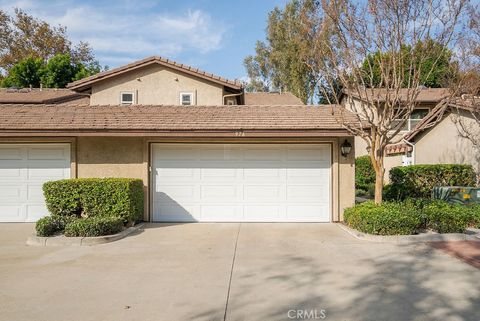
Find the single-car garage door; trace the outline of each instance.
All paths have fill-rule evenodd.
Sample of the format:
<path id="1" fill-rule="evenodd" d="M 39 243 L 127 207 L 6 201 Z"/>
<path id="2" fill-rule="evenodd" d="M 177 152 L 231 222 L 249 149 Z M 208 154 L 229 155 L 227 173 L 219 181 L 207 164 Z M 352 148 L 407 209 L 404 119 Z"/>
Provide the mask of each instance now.
<path id="1" fill-rule="evenodd" d="M 70 144 L 0 144 L 0 222 L 34 222 L 44 216 L 48 215 L 42 191 L 42 184 L 47 181 L 68 178 L 70 177 Z"/>
<path id="2" fill-rule="evenodd" d="M 327 144 L 152 144 L 153 189 L 153 220 L 159 222 L 199 221 L 206 222 L 330 222 L 331 213 L 331 145 Z"/>

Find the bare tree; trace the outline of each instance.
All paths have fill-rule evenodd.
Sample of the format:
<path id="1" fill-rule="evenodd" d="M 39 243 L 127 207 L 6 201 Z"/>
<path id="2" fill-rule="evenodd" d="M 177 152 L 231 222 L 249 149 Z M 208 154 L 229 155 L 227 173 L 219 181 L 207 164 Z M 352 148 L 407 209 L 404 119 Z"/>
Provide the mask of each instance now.
<path id="1" fill-rule="evenodd" d="M 466 0 L 370 0 L 363 2 L 347 0 L 323 0 L 317 32 L 312 48 L 316 54 L 316 59 L 311 68 L 316 69 L 322 76 L 323 87 L 335 92 L 341 87 L 346 92 L 350 110 L 356 114 L 359 122 L 354 124 L 346 121 L 346 118 L 339 119 L 351 133 L 362 138 L 366 142 L 376 175 L 375 194 L 375 202 L 381 204 L 385 171 L 384 160 L 387 145 L 398 143 L 403 139 L 399 134 L 417 104 L 417 98 L 423 86 L 423 80 L 434 72 L 439 60 L 457 41 L 461 33 Z M 448 97 L 440 102 L 439 106 L 446 106 L 450 98 L 458 91 L 453 87 Z M 340 98 L 334 95 L 330 103 L 340 104 Z M 354 103 L 353 96 L 361 98 Z M 433 50 L 433 56 L 439 58 L 431 60 Z"/>

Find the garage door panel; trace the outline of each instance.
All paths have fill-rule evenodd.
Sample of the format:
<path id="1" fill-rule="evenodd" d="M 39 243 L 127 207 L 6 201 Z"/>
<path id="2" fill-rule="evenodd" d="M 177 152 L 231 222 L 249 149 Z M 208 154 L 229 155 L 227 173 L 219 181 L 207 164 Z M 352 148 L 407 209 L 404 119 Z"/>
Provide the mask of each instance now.
<path id="1" fill-rule="evenodd" d="M 290 201 L 313 202 L 329 202 L 328 193 L 328 186 L 324 185 L 291 185 L 287 187 L 287 201 L 292 202 Z"/>
<path id="2" fill-rule="evenodd" d="M 328 214 L 328 204 L 312 204 L 308 205 L 288 205 L 286 209 L 287 218 L 298 218 L 302 220 L 312 220 L 319 221 L 319 213 L 323 213 L 323 216 L 320 218 L 324 221 L 328 221 L 327 212 Z"/>
<path id="3" fill-rule="evenodd" d="M 172 201 L 176 199 L 182 200 L 183 199 L 193 199 L 195 196 L 195 186 L 183 185 L 158 185 L 155 190 L 154 199 L 160 200 L 161 202 L 165 202 Z"/>
<path id="4" fill-rule="evenodd" d="M 273 147 L 266 148 L 260 147 L 252 147 L 248 148 L 245 148 L 244 153 L 244 160 L 251 161 L 276 161 L 282 158 L 282 156 L 283 150 Z"/>
<path id="5" fill-rule="evenodd" d="M 8 201 L 9 202 L 20 202 L 26 199 L 26 189 L 24 186 L 17 184 L 11 184 L 1 183 L 0 188 L 0 201 L 4 202 Z"/>
<path id="6" fill-rule="evenodd" d="M 232 202 L 237 200 L 237 187 L 232 185 L 204 185 L 200 187 L 200 196 L 203 201 L 213 201 L 215 202 L 220 200 L 223 202 L 228 201 Z"/>
<path id="7" fill-rule="evenodd" d="M 59 165 L 53 165 L 58 168 L 52 168 L 47 165 L 49 164 L 42 164 L 41 166 L 37 166 L 34 168 L 27 168 L 27 178 L 30 180 L 34 180 L 38 181 L 39 180 L 44 182 L 47 181 L 63 179 L 67 176 L 64 168 L 57 167 Z"/>
<path id="8" fill-rule="evenodd" d="M 41 147 L 30 147 L 28 150 L 27 155 L 27 159 L 30 160 L 59 160 L 63 161 L 66 157 L 67 151 L 64 147 L 60 146 L 58 147 L 53 147 L 49 148 Z"/>
<path id="9" fill-rule="evenodd" d="M 191 168 L 163 168 L 161 169 L 157 169 L 157 174 L 159 178 L 159 181 L 162 181 L 162 179 L 172 179 L 179 180 L 192 179 L 194 176 L 195 170 Z"/>
<path id="10" fill-rule="evenodd" d="M 285 173 L 285 170 L 280 168 L 275 168 L 269 167 L 267 168 L 248 168 L 244 169 L 244 176 L 247 178 L 280 178 L 284 177 Z"/>
<path id="11" fill-rule="evenodd" d="M 199 157 L 199 161 L 237 161 L 241 160 L 242 156 L 241 150 L 235 147 L 229 146 L 223 146 L 221 145 L 219 146 L 207 148 L 200 150 Z"/>
<path id="12" fill-rule="evenodd" d="M 318 161 L 328 163 L 330 163 L 330 159 L 329 146 L 325 145 L 326 146 L 319 146 L 315 149 L 303 147 L 291 147 L 287 149 L 287 160 L 290 161 L 304 161 L 302 162 L 311 161 Z"/>
<path id="13" fill-rule="evenodd" d="M 152 148 L 152 162 L 154 166 L 153 221 L 256 221 L 261 222 L 330 221 L 330 145 L 308 144 L 300 146 L 289 144 L 248 145 L 214 144 L 180 145 L 176 146 L 160 144 L 154 144 Z M 175 160 L 174 151 L 178 147 L 182 160 Z"/>
<path id="14" fill-rule="evenodd" d="M 192 147 L 183 147 L 174 146 L 162 148 L 162 152 L 156 155 L 156 160 L 161 161 L 167 160 L 170 161 L 174 160 L 178 161 L 195 160 L 198 158 L 198 151 Z"/>
<path id="15" fill-rule="evenodd" d="M 47 208 L 45 204 L 33 204 L 31 205 L 27 205 L 26 208 L 26 222 L 35 222 L 39 219 L 45 216 L 49 215 L 48 209 Z"/>
<path id="16" fill-rule="evenodd" d="M 42 187 L 42 184 L 29 184 L 26 188 L 27 195 L 27 199 L 28 201 L 39 202 L 43 202 L 44 198 Z"/>
<path id="17" fill-rule="evenodd" d="M 281 221 L 285 221 L 285 209 L 281 206 L 269 204 L 270 205 L 260 204 L 251 204 L 253 205 L 248 205 L 244 207 L 244 220 L 253 222 L 257 221 L 259 222 L 266 221 L 265 217 L 268 217 L 268 221 L 274 222 Z"/>
<path id="18" fill-rule="evenodd" d="M 24 222 L 25 220 L 25 206 L 20 205 L 0 204 L 0 222 Z"/>
<path id="19" fill-rule="evenodd" d="M 244 200 L 249 201 L 280 201 L 282 197 L 282 191 L 284 188 L 284 186 L 272 185 L 244 185 Z"/>
<path id="20" fill-rule="evenodd" d="M 23 178 L 26 177 L 26 169 L 19 168 L 19 164 L 4 164 L 0 163 L 0 177 L 3 181 L 10 180 L 8 181 L 15 180 L 13 181 L 25 179 Z"/>
<path id="21" fill-rule="evenodd" d="M 165 204 L 159 203 L 155 203 L 154 208 L 156 215 L 157 221 L 185 222 L 197 221 L 195 217 L 194 218 L 194 213 L 198 211 L 194 205 Z"/>
<path id="22" fill-rule="evenodd" d="M 4 222 L 33 222 L 48 214 L 44 201 L 42 186 L 44 182 L 54 180 L 70 178 L 70 144 L 0 144 L 0 220 Z"/>
<path id="23" fill-rule="evenodd" d="M 240 207 L 232 204 L 208 204 L 200 206 L 200 215 L 201 221 L 215 221 L 213 222 L 222 221 L 237 221 L 241 220 L 242 216 L 240 211 L 241 209 Z"/>
<path id="24" fill-rule="evenodd" d="M 229 181 L 237 176 L 237 171 L 239 171 L 235 168 L 204 168 L 200 169 L 200 174 L 203 181 L 216 181 L 214 182 L 223 181 Z"/>
<path id="25" fill-rule="evenodd" d="M 6 145 L 8 146 L 0 146 L 0 164 L 2 164 L 4 160 L 21 160 L 24 158 L 25 150 L 27 149 L 19 147 L 11 146 Z"/>

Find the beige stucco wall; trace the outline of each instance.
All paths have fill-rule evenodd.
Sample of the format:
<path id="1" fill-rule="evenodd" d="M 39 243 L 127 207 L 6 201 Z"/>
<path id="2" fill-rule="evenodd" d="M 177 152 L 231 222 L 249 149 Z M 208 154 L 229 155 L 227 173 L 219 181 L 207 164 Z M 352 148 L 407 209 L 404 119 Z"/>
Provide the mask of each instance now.
<path id="1" fill-rule="evenodd" d="M 460 137 L 456 125 L 453 121 L 454 116 L 451 114 L 434 127 L 420 136 L 416 136 L 415 157 L 415 164 L 451 164 L 455 163 L 464 164 L 471 164 L 478 172 L 480 169 L 480 154 L 473 147 L 472 143 L 468 140 Z M 459 116 L 467 123 L 476 124 L 474 120 L 467 113 L 463 113 Z"/>
<path id="2" fill-rule="evenodd" d="M 198 105 L 222 105 L 223 93 L 223 86 L 215 83 L 174 70 L 157 64 L 153 64 L 112 78 L 101 81 L 92 85 L 92 93 L 90 99 L 90 105 L 111 105 L 120 104 L 120 96 L 121 92 L 134 92 L 136 96 L 135 100 L 136 104 L 180 105 L 180 92 L 194 92 L 194 101 Z"/>
<path id="3" fill-rule="evenodd" d="M 128 137 L 78 137 L 76 142 L 77 178 L 110 177 L 139 178 L 143 180 L 144 184 L 144 193 L 148 196 L 148 157 L 145 153 L 145 140 L 142 138 Z M 148 199 L 146 196 L 144 204 L 144 219 L 148 220 Z"/>
<path id="4" fill-rule="evenodd" d="M 334 159 L 338 159 L 338 199 L 339 217 L 339 221 L 343 221 L 343 213 L 344 209 L 353 206 L 355 202 L 355 150 L 352 150 L 350 154 L 346 157 L 344 157 L 340 154 L 340 150 L 338 147 L 342 142 L 343 144 L 344 139 L 339 139 L 336 147 L 335 145 L 333 153 L 338 155 Z M 353 146 L 354 138 L 352 137 L 347 140 L 352 144 Z"/>

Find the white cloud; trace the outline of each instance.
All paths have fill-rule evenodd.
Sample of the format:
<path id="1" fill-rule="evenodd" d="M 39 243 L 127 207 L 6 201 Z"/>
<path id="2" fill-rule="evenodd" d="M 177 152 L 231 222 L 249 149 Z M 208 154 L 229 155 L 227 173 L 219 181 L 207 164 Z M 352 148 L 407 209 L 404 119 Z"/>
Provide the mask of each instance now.
<path id="1" fill-rule="evenodd" d="M 11 7 L 18 7 L 54 25 L 66 25 L 69 36 L 74 42 L 85 41 L 89 42 L 94 49 L 97 56 L 102 64 L 110 64 L 114 66 L 128 58 L 138 59 L 151 55 L 162 55 L 172 58 L 190 52 L 205 54 L 220 48 L 225 35 L 226 29 L 225 25 L 213 19 L 207 12 L 200 10 L 192 10 L 179 13 L 155 12 L 152 8 L 155 2 L 147 2 L 139 6 L 130 0 L 115 2 L 103 6 L 91 5 L 73 1 L 52 1 L 47 4 L 36 1 L 20 0 L 13 2 L 0 0 L 0 8 L 11 12 Z M 101 59 L 110 59 L 105 62 Z"/>

